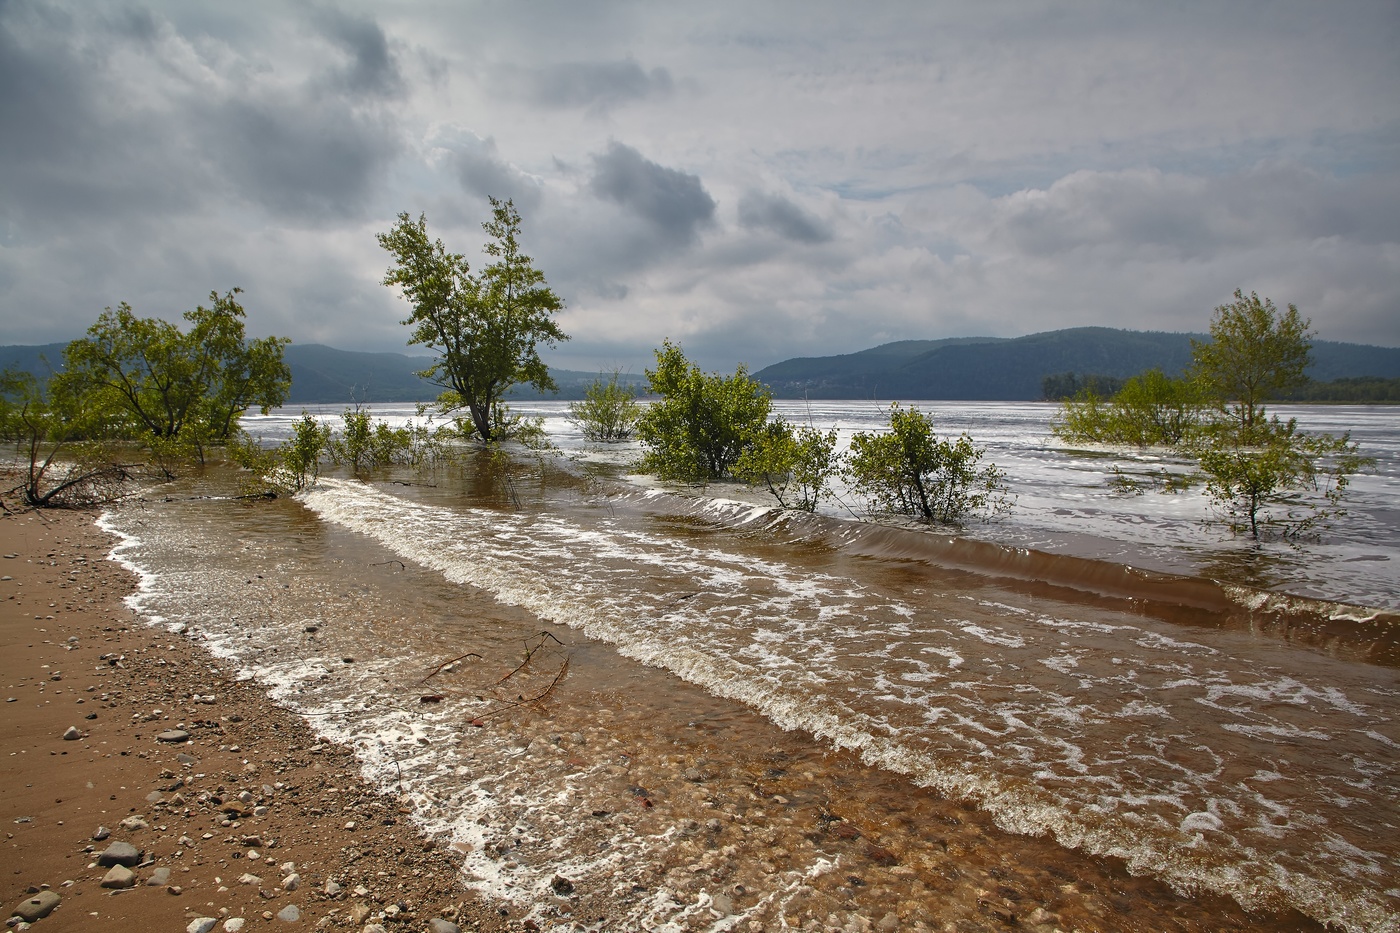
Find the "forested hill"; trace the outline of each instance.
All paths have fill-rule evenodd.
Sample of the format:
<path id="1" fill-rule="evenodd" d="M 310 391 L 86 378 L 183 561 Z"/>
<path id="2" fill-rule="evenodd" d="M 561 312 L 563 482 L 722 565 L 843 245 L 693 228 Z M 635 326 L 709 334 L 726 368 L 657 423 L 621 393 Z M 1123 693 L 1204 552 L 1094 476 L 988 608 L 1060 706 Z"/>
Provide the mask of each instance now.
<path id="1" fill-rule="evenodd" d="M 964 338 L 900 341 L 840 356 L 788 359 L 753 374 L 772 389 L 776 397 L 985 400 L 1035 400 L 1041 398 L 1044 376 L 1065 373 L 1128 377 L 1154 366 L 1174 375 L 1190 363 L 1190 338 L 1204 335 L 1131 331 L 1092 327 L 1054 331 L 1017 338 Z M 340 350 L 315 344 L 291 344 L 284 354 L 294 378 L 288 405 L 410 402 L 434 399 L 440 390 L 415 375 L 430 364 L 430 358 L 396 353 L 369 353 Z M 1318 381 L 1363 377 L 1400 378 L 1400 349 L 1316 340 L 1309 374 Z M 63 343 L 38 346 L 0 346 L 0 368 L 14 368 L 45 375 L 62 364 Z M 552 370 L 561 392 L 549 398 L 577 399 L 598 376 L 596 372 Z M 541 397 L 528 387 L 517 387 L 511 397 L 523 399 Z M 623 374 L 623 381 L 642 386 L 645 380 L 641 373 Z"/>
<path id="2" fill-rule="evenodd" d="M 291 344 L 286 348 L 284 357 L 292 374 L 292 386 L 287 405 L 367 403 L 376 404 L 428 401 L 437 397 L 441 389 L 421 379 L 415 374 L 431 365 L 431 358 L 389 352 L 379 353 L 347 351 L 316 344 Z M 44 376 L 62 367 L 64 342 L 44 345 L 22 345 L 0 346 L 0 369 L 11 368 Z M 555 369 L 551 373 L 561 391 L 543 397 L 562 399 L 581 399 L 584 391 L 599 377 L 599 373 Z M 540 394 L 525 385 L 512 392 L 511 398 L 540 398 Z M 637 384 L 645 383 L 644 375 L 623 373 L 620 380 Z"/>
<path id="3" fill-rule="evenodd" d="M 1106 376 L 1128 377 L 1154 367 L 1176 376 L 1191 363 L 1191 339 L 1205 340 L 1207 335 L 1132 331 L 1098 327 L 1085 327 L 1046 332 L 1017 338 L 966 338 L 938 341 L 902 341 L 840 356 L 790 359 L 765 368 L 752 375 L 769 386 L 776 397 L 981 400 L 1040 400 L 1044 376 L 1068 372 Z M 1367 376 L 1400 379 L 1400 349 L 1326 341 L 1314 341 L 1309 376 L 1320 381 Z"/>

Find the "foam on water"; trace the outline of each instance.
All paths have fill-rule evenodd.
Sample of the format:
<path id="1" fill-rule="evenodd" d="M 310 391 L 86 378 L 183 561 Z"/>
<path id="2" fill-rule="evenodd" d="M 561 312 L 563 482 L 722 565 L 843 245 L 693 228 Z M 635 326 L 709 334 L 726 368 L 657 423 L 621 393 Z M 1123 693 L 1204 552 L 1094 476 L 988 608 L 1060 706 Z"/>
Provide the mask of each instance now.
<path id="1" fill-rule="evenodd" d="M 356 482 L 328 480 L 302 498 L 321 518 L 372 537 L 402 557 L 616 646 L 626 656 L 667 669 L 719 696 L 745 702 L 785 729 L 799 729 L 953 798 L 975 803 L 1004 828 L 1025 834 L 1051 834 L 1067 846 L 1125 859 L 1132 871 L 1152 873 L 1181 889 L 1222 891 L 1248 907 L 1292 906 L 1315 918 L 1351 929 L 1400 929 L 1393 888 L 1400 884 L 1400 861 L 1388 828 L 1396 822 L 1397 765 L 1386 733 L 1395 729 L 1394 676 L 1383 669 L 1361 677 L 1344 665 L 1309 656 L 1295 671 L 1296 654 L 1226 632 L 1205 640 L 1173 637 L 1169 626 L 1130 614 L 1038 600 L 1022 605 L 992 591 L 943 593 L 926 586 L 888 588 L 765 555 L 734 537 L 681 537 L 599 512 L 588 525 L 562 514 L 524 514 L 423 504 Z M 703 507 L 719 526 L 759 535 L 777 516 L 740 503 L 712 502 Z M 638 493 L 639 506 L 666 511 L 673 504 L 663 492 Z"/>

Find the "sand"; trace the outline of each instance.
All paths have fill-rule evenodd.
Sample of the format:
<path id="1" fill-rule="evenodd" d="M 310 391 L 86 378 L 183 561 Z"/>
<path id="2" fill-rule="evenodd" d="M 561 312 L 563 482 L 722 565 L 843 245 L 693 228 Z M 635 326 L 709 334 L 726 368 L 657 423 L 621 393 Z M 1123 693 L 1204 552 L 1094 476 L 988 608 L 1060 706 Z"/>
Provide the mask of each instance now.
<path id="1" fill-rule="evenodd" d="M 93 513 L 13 511 L 0 517 L 0 812 L 5 836 L 0 854 L 0 905 L 6 917 L 31 899 L 58 894 L 58 906 L 33 925 L 39 931 L 91 930 L 120 931 L 184 930 L 200 918 L 215 918 L 214 930 L 253 930 L 363 929 L 374 922 L 399 930 L 498 930 L 531 928 L 474 898 L 459 882 L 457 861 L 420 837 L 395 800 L 363 784 L 350 751 L 318 742 L 302 719 L 275 706 L 257 685 L 240 681 L 190 641 L 138 620 L 123 602 L 135 580 L 107 556 L 113 542 L 95 527 Z M 110 870 L 99 858 L 115 842 L 127 842 L 141 853 L 129 888 L 103 887 Z"/>

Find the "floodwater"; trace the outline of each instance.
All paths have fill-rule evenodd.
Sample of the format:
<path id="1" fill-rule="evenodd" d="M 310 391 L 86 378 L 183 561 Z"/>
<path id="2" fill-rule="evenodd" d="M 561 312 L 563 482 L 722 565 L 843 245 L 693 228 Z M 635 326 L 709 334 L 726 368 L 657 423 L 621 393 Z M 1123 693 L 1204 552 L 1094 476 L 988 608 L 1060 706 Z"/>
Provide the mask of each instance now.
<path id="1" fill-rule="evenodd" d="M 469 884 L 546 929 L 1083 929 L 1400 929 L 1400 694 L 1394 506 L 1400 429 L 1389 409 L 1305 410 L 1350 429 L 1381 463 L 1356 483 L 1350 524 L 1314 545 L 1256 551 L 1200 525 L 1208 513 L 1199 494 L 1119 496 L 1105 486 L 1108 452 L 1060 450 L 1046 439 L 1047 406 L 940 405 L 939 428 L 969 431 L 1009 475 L 1018 508 L 1007 521 L 956 535 L 852 521 L 849 490 L 817 516 L 777 512 L 730 488 L 666 489 L 624 481 L 615 449 L 593 448 L 571 434 L 558 405 L 541 409 L 563 455 L 480 457 L 428 470 L 331 477 L 295 500 L 237 501 L 227 474 L 177 482 L 104 518 L 125 539 L 118 554 L 144 575 L 136 607 L 158 624 L 182 624 L 333 740 L 354 745 L 369 776 L 410 799 L 420 822 L 460 852 Z M 822 403 L 812 422 L 857 431 L 879 419 L 869 403 Z M 269 437 L 294 413 L 260 422 Z"/>

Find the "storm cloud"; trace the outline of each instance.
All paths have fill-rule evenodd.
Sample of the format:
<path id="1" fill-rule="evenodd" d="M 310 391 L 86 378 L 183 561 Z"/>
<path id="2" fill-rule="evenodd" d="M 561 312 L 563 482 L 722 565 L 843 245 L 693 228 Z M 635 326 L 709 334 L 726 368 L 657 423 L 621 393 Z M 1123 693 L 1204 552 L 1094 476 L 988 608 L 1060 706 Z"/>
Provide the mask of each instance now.
<path id="1" fill-rule="evenodd" d="M 819 219 L 785 197 L 749 191 L 740 201 L 738 207 L 738 217 L 741 227 L 752 230 L 766 230 L 792 241 L 811 244 L 827 242 L 833 237 L 830 229 Z"/>
<path id="2" fill-rule="evenodd" d="M 647 159 L 635 149 L 614 141 L 603 154 L 592 156 L 593 169 L 588 188 L 601 199 L 613 202 L 648 222 L 659 237 L 672 244 L 688 245 L 698 237 L 700 230 L 712 223 L 717 206 L 698 176 L 660 165 Z"/>

